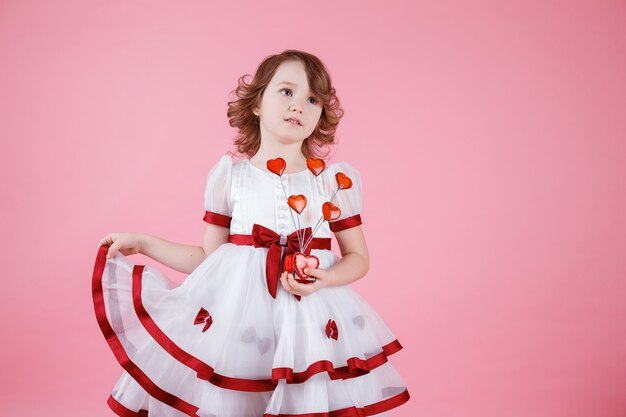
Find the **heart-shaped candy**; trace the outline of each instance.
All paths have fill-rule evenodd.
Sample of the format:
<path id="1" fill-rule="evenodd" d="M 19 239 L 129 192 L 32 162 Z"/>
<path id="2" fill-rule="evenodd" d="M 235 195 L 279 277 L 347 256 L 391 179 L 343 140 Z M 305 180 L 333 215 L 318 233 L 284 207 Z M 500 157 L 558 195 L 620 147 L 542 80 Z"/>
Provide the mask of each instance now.
<path id="1" fill-rule="evenodd" d="M 308 282 L 315 281 L 317 278 L 307 275 L 304 271 L 305 268 L 314 268 L 316 269 L 319 265 L 319 260 L 316 256 L 312 255 L 307 255 L 301 252 L 297 252 L 292 255 L 293 267 L 296 273 L 296 281 L 301 282 Z"/>
<path id="2" fill-rule="evenodd" d="M 310 171 L 316 176 L 317 176 L 323 172 L 325 168 L 325 163 L 322 159 L 312 158 L 307 158 L 307 165 Z"/>
<path id="3" fill-rule="evenodd" d="M 330 202 L 325 202 L 322 207 L 322 210 L 324 219 L 328 221 L 337 219 L 341 216 L 341 212 L 340 208 L 334 205 Z"/>
<path id="4" fill-rule="evenodd" d="M 298 252 L 297 252 L 289 256 L 285 257 L 284 262 L 284 270 L 290 273 L 294 274 L 294 278 L 301 283 L 309 283 L 313 282 L 317 279 L 304 273 L 303 269 L 307 267 L 316 268 L 319 264 L 319 259 L 313 255 L 308 255 Z M 299 273 L 296 267 L 296 255 L 302 255 L 297 257 L 300 264 L 300 271 Z M 304 279 L 300 278 L 302 276 L 306 277 Z"/>
<path id="5" fill-rule="evenodd" d="M 303 211 L 307 204 L 307 200 L 305 196 L 303 195 L 293 195 L 289 197 L 288 198 L 288 205 L 295 211 L 299 214 Z"/>
<path id="6" fill-rule="evenodd" d="M 279 176 L 283 176 L 282 175 L 286 167 L 286 163 L 284 159 L 279 157 L 279 158 L 268 160 L 266 164 L 268 170 L 274 173 Z"/>
<path id="7" fill-rule="evenodd" d="M 338 172 L 336 175 L 336 178 L 339 189 L 347 189 L 351 188 L 352 184 L 352 180 L 348 177 L 342 172 Z"/>

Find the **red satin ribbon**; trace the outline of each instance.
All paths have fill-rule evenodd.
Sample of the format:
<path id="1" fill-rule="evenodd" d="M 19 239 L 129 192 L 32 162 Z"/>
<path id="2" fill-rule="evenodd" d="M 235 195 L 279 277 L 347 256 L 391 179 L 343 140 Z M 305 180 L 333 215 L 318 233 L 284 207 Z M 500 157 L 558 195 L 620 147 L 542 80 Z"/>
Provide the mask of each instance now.
<path id="1" fill-rule="evenodd" d="M 362 224 L 362 220 L 360 214 L 357 214 L 352 216 L 345 218 L 341 220 L 333 221 L 329 222 L 329 226 L 331 231 L 336 232 L 340 231 L 357 226 Z"/>
<path id="2" fill-rule="evenodd" d="M 229 242 L 241 245 L 252 245 L 256 247 L 265 247 L 269 248 L 266 259 L 266 279 L 268 287 L 268 291 L 273 298 L 276 298 L 277 287 L 281 271 L 279 271 L 279 265 L 281 254 L 280 235 L 270 229 L 254 223 L 251 235 L 242 235 L 234 234 L 229 236 Z M 298 240 L 298 234 L 304 234 L 304 243 L 311 235 L 312 229 L 308 227 L 287 235 L 287 239 L 284 257 L 288 256 L 296 252 L 301 252 Z M 304 253 L 310 254 L 311 249 L 331 249 L 331 238 L 313 238 Z"/>

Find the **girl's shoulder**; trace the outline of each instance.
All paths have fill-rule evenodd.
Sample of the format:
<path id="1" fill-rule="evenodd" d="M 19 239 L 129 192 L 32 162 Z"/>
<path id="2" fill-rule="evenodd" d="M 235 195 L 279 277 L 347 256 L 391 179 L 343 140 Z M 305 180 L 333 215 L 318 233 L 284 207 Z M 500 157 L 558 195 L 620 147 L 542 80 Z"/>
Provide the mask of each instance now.
<path id="1" fill-rule="evenodd" d="M 332 162 L 327 164 L 324 172 L 328 175 L 336 176 L 336 174 L 340 172 L 349 177 L 360 178 L 360 172 L 354 165 L 347 161 L 338 161 Z"/>
<path id="2" fill-rule="evenodd" d="M 215 162 L 212 167 L 213 170 L 217 169 L 220 170 L 232 171 L 241 169 L 241 167 L 248 159 L 231 151 L 227 151 L 220 156 Z"/>
<path id="3" fill-rule="evenodd" d="M 220 156 L 217 160 L 213 162 L 209 169 L 209 176 L 214 176 L 221 173 L 221 174 L 228 173 L 229 175 L 232 170 L 233 164 L 233 157 L 229 153 L 225 153 Z"/>

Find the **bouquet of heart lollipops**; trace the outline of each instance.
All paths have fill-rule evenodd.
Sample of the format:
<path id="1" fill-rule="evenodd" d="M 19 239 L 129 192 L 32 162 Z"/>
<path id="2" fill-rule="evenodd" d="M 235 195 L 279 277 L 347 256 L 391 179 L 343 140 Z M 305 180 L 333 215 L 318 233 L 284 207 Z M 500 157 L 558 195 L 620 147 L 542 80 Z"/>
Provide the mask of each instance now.
<path id="1" fill-rule="evenodd" d="M 297 225 L 292 212 L 291 217 L 297 232 L 299 251 L 285 257 L 284 262 L 284 270 L 294 274 L 296 281 L 303 283 L 315 282 L 316 278 L 308 275 L 304 272 L 304 268 L 317 268 L 319 265 L 319 259 L 313 255 L 307 255 L 305 252 L 323 221 L 329 221 L 338 219 L 341 215 L 341 209 L 333 204 L 332 201 L 338 191 L 348 189 L 352 187 L 352 180 L 342 172 L 337 172 L 335 176 L 338 188 L 331 197 L 331 201 L 325 202 L 322 206 L 322 215 L 314 227 L 311 235 L 307 237 L 304 232 L 300 229 L 300 215 L 307 205 L 307 199 L 305 195 L 292 195 L 287 197 L 284 185 L 282 181 L 282 175 L 286 167 L 285 159 L 279 158 L 267 160 L 266 165 L 269 171 L 279 176 L 289 207 L 297 213 Z M 307 167 L 315 176 L 319 176 L 326 168 L 324 160 L 315 158 L 307 158 Z"/>

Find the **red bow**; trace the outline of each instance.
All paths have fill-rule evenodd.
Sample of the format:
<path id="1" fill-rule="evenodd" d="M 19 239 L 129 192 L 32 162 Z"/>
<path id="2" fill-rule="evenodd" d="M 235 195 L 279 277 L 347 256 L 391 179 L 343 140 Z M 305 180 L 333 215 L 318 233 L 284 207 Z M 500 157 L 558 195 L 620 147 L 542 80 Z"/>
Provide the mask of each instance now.
<path id="1" fill-rule="evenodd" d="M 337 326 L 334 320 L 329 319 L 328 324 L 327 322 L 325 330 L 328 338 L 332 338 L 336 340 L 338 339 L 338 331 Z"/>
<path id="2" fill-rule="evenodd" d="M 255 247 L 269 247 L 266 259 L 266 279 L 269 293 L 274 298 L 276 298 L 277 287 L 281 271 L 279 269 L 279 263 L 281 259 L 281 252 L 280 235 L 270 229 L 255 223 L 252 230 L 252 234 Z M 298 234 L 304 234 L 304 241 L 306 241 L 311 234 L 311 226 L 290 234 L 286 237 L 284 258 L 296 252 L 301 252 L 298 240 Z M 310 244 L 304 253 L 310 254 L 311 248 Z"/>
<path id="3" fill-rule="evenodd" d="M 205 323 L 204 328 L 203 326 L 202 332 L 205 332 L 211 325 L 213 321 L 212 318 L 207 310 L 201 307 L 194 321 L 194 325 Z"/>

